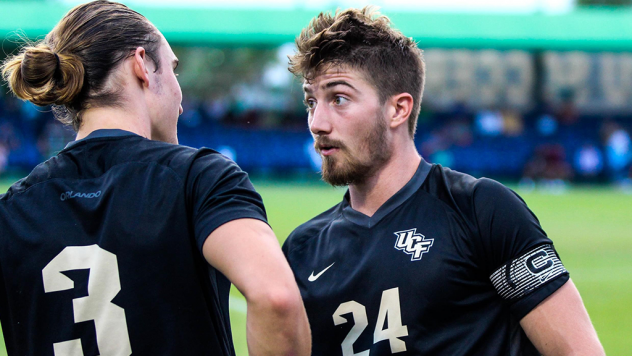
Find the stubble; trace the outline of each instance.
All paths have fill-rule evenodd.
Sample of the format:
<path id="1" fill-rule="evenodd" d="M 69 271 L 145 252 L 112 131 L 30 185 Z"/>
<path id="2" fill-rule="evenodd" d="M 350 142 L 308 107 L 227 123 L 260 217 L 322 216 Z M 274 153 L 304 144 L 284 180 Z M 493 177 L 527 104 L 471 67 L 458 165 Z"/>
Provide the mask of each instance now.
<path id="1" fill-rule="evenodd" d="M 348 146 L 339 141 L 334 142 L 328 141 L 340 149 L 338 157 L 328 156 L 322 156 L 322 164 L 321 173 L 323 181 L 333 186 L 361 185 L 381 168 L 390 158 L 391 154 L 386 137 L 386 133 L 388 128 L 385 120 L 379 110 L 373 119 L 374 127 L 368 131 L 361 140 L 356 152 L 351 152 Z M 318 143 L 322 143 L 325 139 L 315 143 L 318 151 Z"/>

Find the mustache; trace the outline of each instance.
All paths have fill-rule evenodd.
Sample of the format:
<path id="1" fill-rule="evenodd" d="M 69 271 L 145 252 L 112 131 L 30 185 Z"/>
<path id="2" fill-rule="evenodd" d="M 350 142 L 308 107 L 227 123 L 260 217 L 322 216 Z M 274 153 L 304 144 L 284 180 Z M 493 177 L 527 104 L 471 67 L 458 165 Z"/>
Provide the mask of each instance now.
<path id="1" fill-rule="evenodd" d="M 314 148 L 319 154 L 321 151 L 321 147 L 335 147 L 341 149 L 341 150 L 346 148 L 346 147 L 342 141 L 331 139 L 325 136 L 321 136 L 321 137 L 314 138 Z"/>

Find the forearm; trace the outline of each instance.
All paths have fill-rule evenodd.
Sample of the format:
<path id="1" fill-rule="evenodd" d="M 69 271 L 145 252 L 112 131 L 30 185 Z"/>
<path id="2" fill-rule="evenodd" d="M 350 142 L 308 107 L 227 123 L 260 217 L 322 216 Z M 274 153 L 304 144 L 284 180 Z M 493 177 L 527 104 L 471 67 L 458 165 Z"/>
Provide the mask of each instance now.
<path id="1" fill-rule="evenodd" d="M 605 351 L 601 345 L 578 292 L 571 280 L 569 281 L 521 320 L 521 325 L 527 335 L 540 353 L 546 356 L 596 356 L 605 355 Z"/>
<path id="2" fill-rule="evenodd" d="M 311 349 L 311 336 L 306 314 L 300 296 L 297 289 L 294 293 L 282 293 L 255 301 L 248 301 L 247 328 L 247 335 L 249 355 L 254 356 L 261 356 L 310 355 Z"/>
<path id="3" fill-rule="evenodd" d="M 208 262 L 223 273 L 240 291 L 245 297 L 248 304 L 247 315 L 247 337 L 250 356 L 265 356 L 269 355 L 282 356 L 288 355 L 297 356 L 309 355 L 311 351 L 311 336 L 306 314 L 298 287 L 288 264 L 282 253 L 277 240 L 269 226 L 258 220 L 243 219 L 226 223 L 214 231 L 204 244 L 203 250 Z"/>

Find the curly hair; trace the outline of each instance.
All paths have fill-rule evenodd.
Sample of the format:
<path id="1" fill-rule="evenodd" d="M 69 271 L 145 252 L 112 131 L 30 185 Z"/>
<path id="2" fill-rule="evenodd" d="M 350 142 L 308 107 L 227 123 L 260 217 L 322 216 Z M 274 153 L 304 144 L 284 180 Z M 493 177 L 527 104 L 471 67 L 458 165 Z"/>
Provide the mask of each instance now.
<path id="1" fill-rule="evenodd" d="M 414 98 L 414 105 L 409 118 L 408 125 L 410 137 L 414 137 L 417 119 L 419 113 L 424 84 L 425 68 L 422 52 L 412 38 L 406 37 L 398 30 L 392 28 L 390 20 L 370 5 L 361 9 L 350 9 L 343 11 L 338 11 L 333 15 L 329 13 L 321 13 L 312 20 L 296 39 L 297 52 L 289 58 L 289 71 L 309 82 L 323 71 L 335 66 L 348 66 L 354 69 L 360 70 L 377 91 L 383 105 L 390 96 L 402 93 L 408 93 Z"/>

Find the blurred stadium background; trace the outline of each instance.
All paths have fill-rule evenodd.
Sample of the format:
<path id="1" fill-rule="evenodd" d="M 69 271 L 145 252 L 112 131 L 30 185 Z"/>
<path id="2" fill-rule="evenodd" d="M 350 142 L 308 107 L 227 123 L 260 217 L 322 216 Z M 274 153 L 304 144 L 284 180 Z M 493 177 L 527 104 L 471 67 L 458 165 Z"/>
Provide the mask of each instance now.
<path id="1" fill-rule="evenodd" d="M 426 56 L 427 83 L 415 142 L 425 159 L 477 176 L 489 176 L 509 184 L 523 196 L 555 243 L 584 299 L 608 355 L 629 355 L 632 349 L 632 101 L 632 0 L 444 0 L 440 1 L 374 0 L 402 32 L 418 41 Z M 305 117 L 300 84 L 287 70 L 287 55 L 293 52 L 293 39 L 317 12 L 367 5 L 360 1 L 242 0 L 227 2 L 193 0 L 122 1 L 143 14 L 163 32 L 180 59 L 179 78 L 184 94 L 184 113 L 179 122 L 180 144 L 212 147 L 235 159 L 253 178 L 267 205 L 270 221 L 281 243 L 293 228 L 339 201 L 344 191 L 329 188 L 318 180 L 319 158 L 313 152 Z M 0 193 L 37 164 L 56 153 L 75 137 L 72 131 L 53 120 L 50 108 L 39 108 L 11 97 L 6 86 L 0 86 Z M 0 1 L 0 61 L 26 39 L 41 39 L 77 1 Z M 238 355 L 247 355 L 245 343 L 245 301 L 236 291 L 231 298 L 231 316 Z"/>

